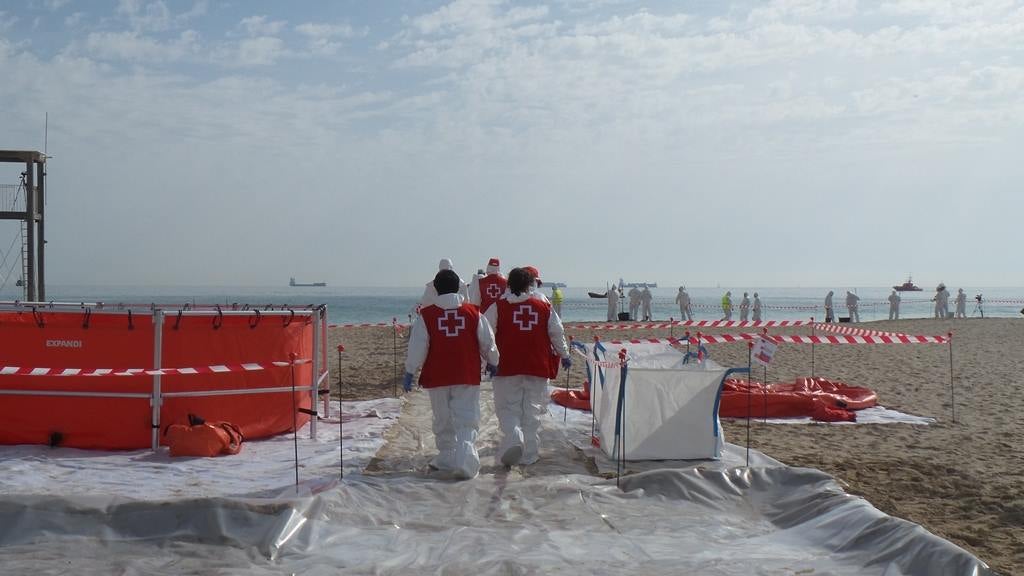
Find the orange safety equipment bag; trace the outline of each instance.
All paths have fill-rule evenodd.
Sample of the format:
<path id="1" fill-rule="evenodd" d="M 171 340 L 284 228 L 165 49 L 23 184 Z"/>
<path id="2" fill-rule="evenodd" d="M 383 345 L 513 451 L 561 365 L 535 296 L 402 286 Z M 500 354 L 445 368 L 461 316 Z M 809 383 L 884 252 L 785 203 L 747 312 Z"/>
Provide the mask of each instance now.
<path id="1" fill-rule="evenodd" d="M 189 415 L 190 425 L 177 424 L 169 425 L 165 431 L 166 443 L 169 447 L 171 457 L 188 456 L 211 457 L 222 455 L 232 455 L 240 452 L 243 439 L 242 434 L 238 426 L 228 422 L 205 422 L 201 418 Z"/>

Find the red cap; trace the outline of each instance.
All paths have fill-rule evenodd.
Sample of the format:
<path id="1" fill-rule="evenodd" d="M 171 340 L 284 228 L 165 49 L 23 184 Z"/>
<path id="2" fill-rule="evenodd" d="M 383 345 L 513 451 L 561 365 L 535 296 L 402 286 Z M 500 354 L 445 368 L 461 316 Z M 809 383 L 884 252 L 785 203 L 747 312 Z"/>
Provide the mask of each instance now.
<path id="1" fill-rule="evenodd" d="M 538 269 L 532 266 L 525 266 L 524 268 L 536 281 L 539 287 L 542 283 L 539 271 Z"/>
<path id="2" fill-rule="evenodd" d="M 490 258 L 488 262 L 488 266 L 498 267 L 500 266 L 500 262 L 498 258 Z"/>

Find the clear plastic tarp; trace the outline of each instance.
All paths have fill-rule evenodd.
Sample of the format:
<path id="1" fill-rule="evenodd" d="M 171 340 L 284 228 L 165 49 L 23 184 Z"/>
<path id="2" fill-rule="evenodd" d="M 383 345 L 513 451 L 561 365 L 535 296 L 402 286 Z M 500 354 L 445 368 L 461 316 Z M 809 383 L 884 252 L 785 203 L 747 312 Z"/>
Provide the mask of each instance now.
<path id="1" fill-rule="evenodd" d="M 832 478 L 817 470 L 789 468 L 754 452 L 750 467 L 743 467 L 743 449 L 728 445 L 721 461 L 645 463 L 652 469 L 623 477 L 620 485 L 600 473 L 597 460 L 576 445 L 591 432 L 589 418 L 555 409 L 542 427 L 542 460 L 534 465 L 508 470 L 492 463 L 499 439 L 489 386 L 484 384 L 479 446 L 485 465 L 478 479 L 456 483 L 431 477 L 426 464 L 433 453 L 428 396 L 420 390 L 408 395 L 399 419 L 376 418 L 383 427 L 359 432 L 385 441 L 371 460 L 365 456 L 339 482 L 335 467 L 300 466 L 305 488 L 298 494 L 287 489 L 287 468 L 267 470 L 236 456 L 201 461 L 201 466 L 221 466 L 264 487 L 241 486 L 237 495 L 225 488 L 217 495 L 180 485 L 180 494 L 143 497 L 123 486 L 163 482 L 139 457 L 121 467 L 125 482 L 108 485 L 108 476 L 95 476 L 97 484 L 80 483 L 94 462 L 109 455 L 35 455 L 43 464 L 27 464 L 26 457 L 9 457 L 16 448 L 0 448 L 4 486 L 0 506 L 0 565 L 10 574 L 338 574 L 745 574 L 885 575 L 989 574 L 984 564 L 965 551 L 911 523 L 882 514 L 863 499 L 846 494 Z M 15 466 L 66 468 L 63 484 L 6 490 Z M 185 469 L 200 461 L 151 455 Z M 246 444 L 242 454 L 263 453 L 254 442 Z M 300 450 L 311 450 L 311 441 L 300 439 Z M 35 469 L 36 478 L 53 476 Z"/>

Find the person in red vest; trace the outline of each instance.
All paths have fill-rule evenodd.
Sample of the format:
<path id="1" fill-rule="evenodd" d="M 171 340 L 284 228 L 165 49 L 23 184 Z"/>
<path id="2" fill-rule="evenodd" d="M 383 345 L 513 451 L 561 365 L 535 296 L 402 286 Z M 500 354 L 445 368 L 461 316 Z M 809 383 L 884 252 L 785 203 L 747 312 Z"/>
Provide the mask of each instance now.
<path id="1" fill-rule="evenodd" d="M 547 387 L 551 369 L 550 364 L 552 349 L 560 356 L 562 368 L 569 369 L 571 363 L 562 325 L 547 299 L 535 291 L 535 276 L 523 268 L 513 268 L 508 275 L 508 291 L 484 313 L 489 322 L 494 325 L 497 345 L 502 358 L 493 381 L 495 409 L 503 436 L 497 455 L 502 465 L 531 464 L 539 459 L 539 431 L 542 415 L 546 412 L 548 400 Z"/>
<path id="2" fill-rule="evenodd" d="M 490 258 L 486 268 L 486 275 L 474 281 L 469 287 L 469 301 L 478 307 L 481 311 L 485 311 L 504 294 L 507 287 L 507 280 L 500 272 L 500 262 L 498 258 Z"/>
<path id="3" fill-rule="evenodd" d="M 499 357 L 490 323 L 474 305 L 467 303 L 460 294 L 460 279 L 453 270 L 440 270 L 433 282 L 438 295 L 432 304 L 421 309 L 419 322 L 414 323 L 410 337 L 405 368 L 404 389 L 411 392 L 415 371 L 421 368 L 419 383 L 430 395 L 433 417 L 432 427 L 438 453 L 429 466 L 433 469 L 452 473 L 456 478 L 469 479 L 476 477 L 481 466 L 475 444 L 480 420 L 479 393 L 481 359 L 486 362 L 488 373 L 495 373 Z"/>

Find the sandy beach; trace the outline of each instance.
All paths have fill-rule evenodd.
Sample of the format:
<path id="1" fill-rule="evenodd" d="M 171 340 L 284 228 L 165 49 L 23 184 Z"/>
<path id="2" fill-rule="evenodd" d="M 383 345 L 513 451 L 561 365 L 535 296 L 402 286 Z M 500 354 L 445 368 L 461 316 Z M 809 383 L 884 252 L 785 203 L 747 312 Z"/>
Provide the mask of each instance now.
<path id="1" fill-rule="evenodd" d="M 861 495 L 887 514 L 910 520 L 972 552 L 1000 573 L 1013 574 L 1024 562 L 1024 446 L 1019 422 L 1024 403 L 1017 391 L 1024 368 L 1024 322 L 1014 319 L 977 319 L 941 321 L 924 319 L 858 324 L 865 328 L 928 335 L 954 334 L 953 357 L 956 422 L 951 419 L 949 346 L 943 345 L 843 345 L 814 347 L 814 374 L 875 389 L 881 405 L 907 413 L 936 418 L 937 423 L 926 426 L 898 424 L 843 426 L 819 424 L 791 426 L 752 424 L 751 446 L 789 465 L 817 468 L 837 478 L 851 494 Z M 337 392 L 339 374 L 343 400 L 369 399 L 393 395 L 395 388 L 395 339 L 390 328 L 333 328 L 330 333 L 332 384 Z M 770 382 L 811 375 L 811 346 L 783 344 L 767 374 Z M 567 329 L 567 334 L 586 340 L 636 336 L 669 336 L 669 330 L 601 331 Z M 746 343 L 714 345 L 711 357 L 725 366 L 746 366 Z M 726 440 L 739 445 L 746 441 L 746 421 L 725 421 Z M 400 333 L 397 339 L 398 376 L 402 376 L 406 338 Z M 584 371 L 574 366 L 570 379 L 575 386 L 581 383 Z M 807 328 L 773 330 L 773 333 L 809 333 Z M 339 373 L 336 349 L 340 343 L 345 346 Z M 755 378 L 760 378 L 761 368 L 755 368 Z"/>

